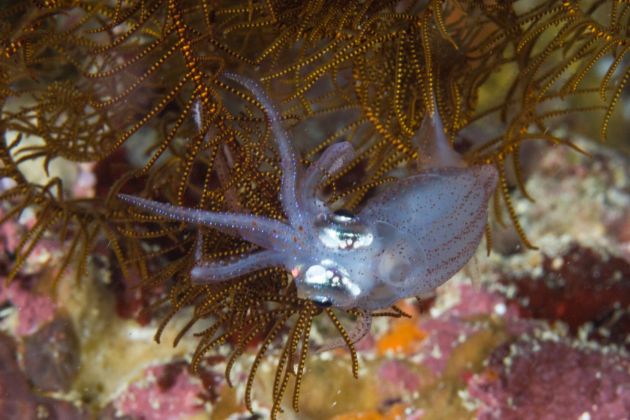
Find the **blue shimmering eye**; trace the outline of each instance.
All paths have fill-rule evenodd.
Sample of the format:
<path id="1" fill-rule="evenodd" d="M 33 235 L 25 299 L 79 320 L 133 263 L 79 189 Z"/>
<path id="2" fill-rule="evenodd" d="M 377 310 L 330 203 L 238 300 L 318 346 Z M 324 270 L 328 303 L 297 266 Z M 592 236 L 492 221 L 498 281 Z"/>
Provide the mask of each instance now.
<path id="1" fill-rule="evenodd" d="M 373 243 L 374 238 L 373 234 L 366 225 L 362 223 L 358 217 L 346 210 L 340 210 L 319 220 L 315 225 L 318 232 L 318 238 L 322 244 L 328 248 L 343 250 L 353 250 L 368 247 Z"/>
<path id="2" fill-rule="evenodd" d="M 323 296 L 319 296 L 321 297 L 316 297 L 311 299 L 311 301 L 315 303 L 317 307 L 324 308 L 328 308 L 333 307 L 334 303 L 330 298 Z"/>
<path id="3" fill-rule="evenodd" d="M 353 302 L 362 295 L 363 291 L 360 286 L 352 281 L 350 273 L 334 261 L 329 259 L 324 259 L 318 263 L 310 266 L 306 269 L 299 283 L 298 294 L 299 298 L 309 299 L 316 302 L 330 302 L 335 306 L 345 306 Z"/>

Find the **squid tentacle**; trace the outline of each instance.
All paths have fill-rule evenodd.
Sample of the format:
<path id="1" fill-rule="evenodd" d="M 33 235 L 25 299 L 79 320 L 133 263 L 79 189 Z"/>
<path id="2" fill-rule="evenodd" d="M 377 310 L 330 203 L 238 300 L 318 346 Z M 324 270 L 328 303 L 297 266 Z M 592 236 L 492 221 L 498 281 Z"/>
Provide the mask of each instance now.
<path id="1" fill-rule="evenodd" d="M 437 110 L 436 104 L 436 111 L 431 115 L 426 115 L 423 120 L 419 129 L 412 139 L 412 142 L 421 153 L 417 163 L 423 171 L 439 168 L 466 167 L 466 165 L 462 158 L 451 146 L 449 141 L 446 136 L 441 118 Z"/>
<path id="2" fill-rule="evenodd" d="M 356 309 L 359 315 L 352 329 L 348 333 L 349 343 L 353 345 L 360 341 L 362 339 L 370 332 L 372 321 L 372 316 L 369 311 L 361 309 Z M 341 337 L 328 341 L 316 350 L 317 354 L 339 348 L 347 347 L 348 343 Z"/>
<path id="3" fill-rule="evenodd" d="M 222 73 L 225 77 L 238 83 L 247 88 L 263 106 L 263 111 L 268 119 L 273 133 L 280 157 L 282 169 L 281 188 L 281 194 L 280 199 L 289 222 L 293 226 L 305 225 L 306 218 L 299 204 L 296 191 L 298 174 L 302 168 L 297 158 L 288 135 L 282 126 L 280 115 L 267 95 L 257 83 L 251 80 L 236 74 L 230 73 Z"/>
<path id="4" fill-rule="evenodd" d="M 338 171 L 355 156 L 354 150 L 352 146 L 349 142 L 345 141 L 334 144 L 325 149 L 317 161 L 311 164 L 306 171 L 300 186 L 300 195 L 301 205 L 311 213 L 315 214 L 329 211 L 317 198 L 318 189 L 325 180 L 333 174 Z"/>
<path id="5" fill-rule="evenodd" d="M 192 280 L 194 284 L 208 284 L 221 282 L 264 268 L 283 265 L 284 260 L 280 254 L 274 251 L 261 251 L 249 255 L 240 257 L 238 260 L 227 262 L 215 262 L 201 263 L 195 266 L 191 271 Z"/>
<path id="6" fill-rule="evenodd" d="M 155 214 L 174 220 L 216 228 L 226 228 L 236 230 L 240 232 L 247 231 L 256 233 L 247 239 L 256 240 L 255 244 L 268 249 L 286 249 L 287 245 L 294 248 L 297 244 L 292 239 L 294 235 L 292 229 L 281 221 L 245 214 L 212 212 L 176 206 L 170 204 L 153 201 L 125 194 L 117 194 L 120 199 L 132 205 Z"/>

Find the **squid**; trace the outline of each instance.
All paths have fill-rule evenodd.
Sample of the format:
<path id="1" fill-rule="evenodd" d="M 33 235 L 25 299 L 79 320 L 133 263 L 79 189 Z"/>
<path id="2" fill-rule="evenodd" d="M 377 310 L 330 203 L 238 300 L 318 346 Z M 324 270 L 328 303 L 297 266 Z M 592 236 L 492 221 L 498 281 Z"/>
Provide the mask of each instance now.
<path id="1" fill-rule="evenodd" d="M 215 212 L 172 205 L 123 194 L 117 195 L 121 200 L 139 209 L 168 219 L 217 229 L 234 234 L 258 246 L 260 250 L 229 261 L 203 261 L 200 255 L 191 271 L 191 279 L 198 284 L 219 283 L 267 267 L 282 266 L 293 276 L 299 298 L 311 300 L 318 306 L 357 310 L 363 314 L 369 329 L 369 312 L 393 305 L 399 299 L 429 294 L 459 271 L 475 253 L 485 230 L 488 204 L 497 186 L 498 174 L 493 165 L 467 165 L 452 148 L 445 134 L 437 108 L 425 117 L 414 139 L 424 157 L 415 173 L 395 181 L 367 201 L 357 213 L 330 210 L 322 199 L 321 184 L 355 157 L 353 147 L 347 142 L 339 142 L 328 147 L 315 162 L 305 168 L 301 165 L 276 108 L 264 91 L 256 82 L 236 74 L 224 73 L 225 77 L 249 90 L 261 105 L 273 135 L 282 170 L 280 190 L 280 200 L 286 221 L 243 213 Z"/>

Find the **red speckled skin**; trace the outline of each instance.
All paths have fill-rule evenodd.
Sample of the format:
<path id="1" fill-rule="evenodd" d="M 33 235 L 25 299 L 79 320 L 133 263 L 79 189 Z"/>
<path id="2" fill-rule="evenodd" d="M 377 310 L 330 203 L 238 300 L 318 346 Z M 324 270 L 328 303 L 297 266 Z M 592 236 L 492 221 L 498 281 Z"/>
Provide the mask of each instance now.
<path id="1" fill-rule="evenodd" d="M 426 294 L 449 279 L 469 261 L 477 248 L 482 237 L 487 221 L 487 204 L 496 187 L 498 176 L 495 168 L 488 165 L 482 166 L 432 169 L 396 182 L 368 203 L 359 216 L 367 220 L 379 220 L 390 224 L 416 240 L 419 248 L 419 254 L 413 257 L 414 269 L 408 278 L 391 287 L 398 289 L 398 293 L 392 291 L 388 297 L 384 290 L 367 298 L 375 304 L 366 303 L 365 307 L 382 307 L 387 306 L 404 297 Z"/>

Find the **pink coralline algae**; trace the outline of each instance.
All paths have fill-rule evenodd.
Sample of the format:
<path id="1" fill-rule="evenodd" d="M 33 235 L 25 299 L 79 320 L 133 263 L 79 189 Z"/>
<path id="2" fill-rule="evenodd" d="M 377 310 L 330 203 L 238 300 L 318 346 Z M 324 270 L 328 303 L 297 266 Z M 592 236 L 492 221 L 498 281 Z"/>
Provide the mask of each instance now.
<path id="1" fill-rule="evenodd" d="M 16 223 L 12 221 L 8 221 L 0 225 L 0 255 L 5 256 L 2 258 L 6 258 L 11 255 L 16 248 L 19 242 L 18 227 Z M 5 211 L 0 208 L 0 218 L 5 217 Z"/>
<path id="2" fill-rule="evenodd" d="M 122 395 L 114 403 L 117 413 L 134 418 L 157 420 L 174 420 L 185 419 L 192 415 L 200 413 L 203 408 L 202 395 L 204 391 L 200 381 L 189 375 L 183 364 L 171 364 L 152 367 L 148 368 L 143 379 L 130 385 Z"/>
<path id="3" fill-rule="evenodd" d="M 386 391 L 393 389 L 399 390 L 401 394 L 405 392 L 412 392 L 419 388 L 421 381 L 419 376 L 411 371 L 404 361 L 398 360 L 387 360 L 382 363 L 378 370 L 379 384 L 381 390 Z"/>
<path id="4" fill-rule="evenodd" d="M 477 415 L 480 420 L 511 419 L 527 420 L 532 419 L 627 419 L 630 412 L 630 361 L 626 358 L 596 348 L 581 348 L 567 341 L 552 341 L 547 339 L 525 338 L 513 343 L 504 345 L 495 351 L 489 361 L 486 371 L 472 378 L 468 387 L 468 394 L 477 400 L 479 405 Z"/>
<path id="5" fill-rule="evenodd" d="M 519 312 L 515 305 L 508 305 L 503 297 L 496 293 L 491 292 L 480 287 L 476 287 L 468 284 L 464 284 L 456 288 L 459 296 L 458 303 L 448 310 L 444 315 L 451 317 L 465 318 L 481 314 L 487 314 L 496 313 L 498 308 L 501 315 L 510 318 L 516 318 Z"/>
<path id="6" fill-rule="evenodd" d="M 503 283 L 516 287 L 516 296 L 513 302 L 520 302 L 520 310 L 523 316 L 552 321 L 561 321 L 567 324 L 571 333 L 575 335 L 582 326 L 589 324 L 588 338 L 603 343 L 613 343 L 630 349 L 630 343 L 627 338 L 630 334 L 630 263 L 623 258 L 611 255 L 601 255 L 593 250 L 573 243 L 562 255 L 554 257 L 544 256 L 541 266 L 541 276 L 522 275 L 517 278 L 505 273 Z"/>
<path id="7" fill-rule="evenodd" d="M 515 304 L 509 303 L 499 295 L 480 288 L 468 285 L 463 285 L 458 288 L 460 302 L 437 317 L 420 320 L 420 328 L 428 334 L 427 338 L 423 341 L 420 351 L 422 358 L 422 364 L 427 367 L 435 374 L 441 374 L 445 367 L 453 350 L 469 336 L 485 328 L 483 324 L 469 321 L 477 316 L 494 314 L 506 321 L 506 329 L 513 334 L 518 334 L 531 328 L 532 322 L 518 318 L 518 310 Z"/>
<path id="8" fill-rule="evenodd" d="M 48 240 L 41 240 L 35 245 L 22 268 L 21 272 L 8 284 L 6 277 L 10 267 L 14 262 L 16 248 L 25 229 L 32 225 L 35 221 L 34 216 L 24 211 L 19 221 L 9 220 L 0 225 L 0 305 L 10 304 L 17 310 L 17 323 L 11 333 L 17 336 L 24 336 L 32 334 L 45 324 L 49 322 L 54 318 L 57 306 L 49 296 L 37 293 L 33 290 L 33 286 L 38 280 L 38 276 L 49 262 L 54 249 L 59 249 L 59 245 Z M 0 207 L 0 218 L 5 214 Z"/>
<path id="9" fill-rule="evenodd" d="M 4 303 L 8 302 L 16 308 L 17 312 L 17 325 L 14 333 L 18 336 L 25 336 L 35 333 L 40 327 L 53 319 L 56 311 L 56 305 L 50 297 L 45 295 L 40 295 L 30 291 L 28 286 L 23 284 L 24 279 L 18 278 L 6 286 L 4 278 L 0 277 L 0 303 Z"/>

